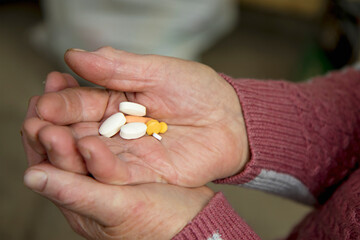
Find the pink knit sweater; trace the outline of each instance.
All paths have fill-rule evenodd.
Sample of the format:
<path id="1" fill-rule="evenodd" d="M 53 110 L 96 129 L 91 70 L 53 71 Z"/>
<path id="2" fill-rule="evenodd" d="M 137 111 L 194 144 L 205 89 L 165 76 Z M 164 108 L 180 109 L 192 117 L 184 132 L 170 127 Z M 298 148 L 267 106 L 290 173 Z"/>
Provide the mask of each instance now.
<path id="1" fill-rule="evenodd" d="M 288 239 L 360 239 L 360 171 L 359 167 L 360 157 L 360 72 L 351 68 L 338 72 L 332 72 L 325 76 L 312 79 L 307 82 L 298 84 L 282 81 L 263 81 L 247 79 L 235 79 L 222 75 L 234 88 L 240 100 L 245 119 L 251 153 L 251 159 L 244 170 L 237 175 L 217 181 L 218 183 L 235 184 L 267 191 L 305 203 L 315 205 L 315 210 L 311 213 L 293 230 Z M 217 193 L 208 204 L 174 239 L 211 239 L 215 240 L 226 239 L 260 239 L 256 234 L 234 211 L 221 193 Z"/>

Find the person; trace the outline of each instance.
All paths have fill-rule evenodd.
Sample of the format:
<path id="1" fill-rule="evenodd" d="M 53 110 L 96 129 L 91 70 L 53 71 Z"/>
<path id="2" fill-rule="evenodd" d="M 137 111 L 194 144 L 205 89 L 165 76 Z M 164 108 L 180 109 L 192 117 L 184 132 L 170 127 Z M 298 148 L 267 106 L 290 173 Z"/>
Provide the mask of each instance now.
<path id="1" fill-rule="evenodd" d="M 44 95 L 33 97 L 30 101 L 27 115 L 23 125 L 23 142 L 29 165 L 24 177 L 25 185 L 55 203 L 76 232 L 89 239 L 261 239 L 231 207 L 221 193 L 215 193 L 203 185 L 210 181 L 250 187 L 270 192 L 315 206 L 315 210 L 294 228 L 288 239 L 358 239 L 360 235 L 360 172 L 359 168 L 360 134 L 360 72 L 352 67 L 298 84 L 284 81 L 241 79 L 236 79 L 217 73 L 209 67 L 199 63 L 174 58 L 151 55 L 139 55 L 104 47 L 92 53 L 72 48 L 65 55 L 65 60 L 71 69 L 81 77 L 107 89 L 79 87 L 71 75 L 54 72 L 48 75 Z M 169 123 L 169 129 L 160 142 L 150 136 L 130 141 L 115 137 L 109 139 L 98 135 L 98 128 L 101 121 L 116 111 L 119 103 L 126 100 L 146 105 L 149 116 Z"/>

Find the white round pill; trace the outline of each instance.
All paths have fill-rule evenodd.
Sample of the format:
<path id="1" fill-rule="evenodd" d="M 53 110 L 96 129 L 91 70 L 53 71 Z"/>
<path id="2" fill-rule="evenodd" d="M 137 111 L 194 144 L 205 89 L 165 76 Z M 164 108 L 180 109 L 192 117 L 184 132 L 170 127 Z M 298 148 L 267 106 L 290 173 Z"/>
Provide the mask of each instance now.
<path id="1" fill-rule="evenodd" d="M 120 136 L 124 139 L 136 139 L 141 137 L 145 135 L 146 133 L 147 127 L 145 123 L 135 122 L 131 123 L 128 123 L 121 127 L 120 132 Z"/>
<path id="2" fill-rule="evenodd" d="M 126 122 L 126 119 L 123 113 L 119 113 L 119 112 L 112 115 L 103 122 L 99 129 L 99 133 L 103 136 L 107 137 L 111 137 L 117 133 L 120 129 Z"/>
<path id="3" fill-rule="evenodd" d="M 140 104 L 131 102 L 121 102 L 119 105 L 119 110 L 124 113 L 127 114 L 137 116 L 145 116 L 146 114 L 146 107 Z"/>

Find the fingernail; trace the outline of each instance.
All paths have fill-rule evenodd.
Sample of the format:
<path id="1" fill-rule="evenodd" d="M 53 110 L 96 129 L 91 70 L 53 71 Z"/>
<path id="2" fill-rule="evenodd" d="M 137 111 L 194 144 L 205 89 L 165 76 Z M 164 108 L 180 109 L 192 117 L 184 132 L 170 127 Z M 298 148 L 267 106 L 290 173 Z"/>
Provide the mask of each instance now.
<path id="1" fill-rule="evenodd" d="M 42 142 L 42 143 L 44 146 L 48 154 L 52 149 L 52 146 L 50 142 Z"/>
<path id="2" fill-rule="evenodd" d="M 91 158 L 91 154 L 89 150 L 85 148 L 81 148 L 81 153 L 84 158 L 87 159 L 87 160 Z"/>
<path id="3" fill-rule="evenodd" d="M 67 52 L 70 51 L 85 52 L 86 52 L 86 50 L 75 48 L 71 48 L 67 50 Z"/>
<path id="4" fill-rule="evenodd" d="M 35 111 L 37 116 L 42 120 L 43 120 L 43 118 L 40 113 L 37 105 L 35 105 Z"/>
<path id="5" fill-rule="evenodd" d="M 31 170 L 27 172 L 24 177 L 24 184 L 31 189 L 35 191 L 42 192 L 47 182 L 48 178 L 47 174 L 43 171 L 39 170 Z"/>

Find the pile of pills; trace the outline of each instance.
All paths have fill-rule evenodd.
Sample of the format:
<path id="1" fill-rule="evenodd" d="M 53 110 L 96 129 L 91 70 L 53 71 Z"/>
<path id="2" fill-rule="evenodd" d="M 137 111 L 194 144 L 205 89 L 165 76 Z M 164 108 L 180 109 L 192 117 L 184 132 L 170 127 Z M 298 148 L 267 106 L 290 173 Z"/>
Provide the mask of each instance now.
<path id="1" fill-rule="evenodd" d="M 112 115 L 103 122 L 99 129 L 100 135 L 110 138 L 116 134 L 120 131 L 120 136 L 124 139 L 136 139 L 141 137 L 145 135 L 146 133 L 154 137 L 160 141 L 162 138 L 158 133 L 165 133 L 168 128 L 166 123 L 157 121 L 157 120 L 145 117 L 146 113 L 146 107 L 142 105 L 136 103 L 130 102 L 121 102 L 119 105 L 119 112 Z M 123 114 L 127 114 L 126 116 Z"/>

